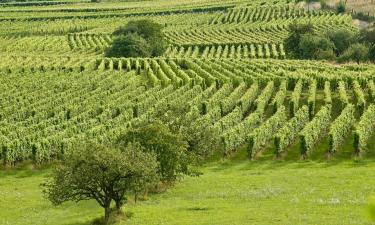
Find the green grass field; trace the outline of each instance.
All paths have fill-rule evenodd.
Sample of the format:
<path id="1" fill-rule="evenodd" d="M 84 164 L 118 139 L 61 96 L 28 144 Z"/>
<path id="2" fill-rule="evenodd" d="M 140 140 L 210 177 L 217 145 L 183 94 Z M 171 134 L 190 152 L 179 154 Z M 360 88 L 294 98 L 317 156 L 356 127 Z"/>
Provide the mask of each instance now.
<path id="1" fill-rule="evenodd" d="M 324 149 L 328 146 L 324 142 L 309 161 L 298 160 L 297 149 L 292 148 L 290 153 L 281 160 L 273 160 L 269 149 L 252 162 L 247 159 L 244 149 L 230 160 L 224 161 L 220 160 L 209 163 L 201 168 L 203 175 L 199 177 L 186 177 L 174 187 L 161 194 L 150 195 L 148 200 L 134 204 L 131 200 L 124 208 L 125 212 L 130 212 L 132 216 L 120 224 L 258 224 L 371 224 L 366 215 L 366 206 L 368 198 L 375 193 L 375 179 L 371 179 L 375 170 L 375 156 L 369 153 L 363 160 L 349 160 L 350 150 L 346 149 L 329 160 L 324 159 Z M 76 204 L 72 202 L 55 207 L 43 198 L 39 184 L 49 175 L 50 169 L 32 169 L 26 167 L 0 171 L 0 224 L 10 224 L 14 225 L 23 224 L 53 224 L 80 225 L 89 224 L 96 218 L 102 216 L 101 208 L 93 201 L 83 202 Z M 375 151 L 373 147 L 368 152 Z M 369 146 L 374 146 L 374 142 Z"/>

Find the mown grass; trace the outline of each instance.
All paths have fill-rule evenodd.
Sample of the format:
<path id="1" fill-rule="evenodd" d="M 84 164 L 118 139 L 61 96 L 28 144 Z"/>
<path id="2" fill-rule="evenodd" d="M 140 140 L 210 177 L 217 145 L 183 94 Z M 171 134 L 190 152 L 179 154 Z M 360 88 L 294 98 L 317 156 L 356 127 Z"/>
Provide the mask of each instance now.
<path id="1" fill-rule="evenodd" d="M 161 194 L 149 196 L 148 200 L 135 204 L 130 201 L 123 209 L 133 216 L 120 224 L 254 224 L 367 224 L 371 224 L 366 218 L 365 212 L 367 200 L 371 194 L 375 193 L 375 179 L 373 179 L 375 171 L 375 137 L 370 146 L 368 154 L 361 160 L 351 159 L 351 152 L 350 139 L 344 149 L 329 160 L 324 159 L 328 145 L 327 141 L 323 142 L 314 153 L 309 160 L 303 161 L 299 160 L 298 143 L 290 149 L 289 153 L 279 160 L 274 160 L 272 149 L 267 149 L 254 160 L 250 162 L 246 157 L 246 151 L 242 150 L 230 160 L 211 162 L 201 168 L 203 175 L 199 177 L 186 177 L 173 188 Z M 68 203 L 55 207 L 43 198 L 39 185 L 49 174 L 50 168 L 40 169 L 21 168 L 0 171 L 0 224 L 59 224 L 80 225 L 89 224 L 96 218 L 102 216 L 102 209 L 92 201 L 77 203 Z"/>

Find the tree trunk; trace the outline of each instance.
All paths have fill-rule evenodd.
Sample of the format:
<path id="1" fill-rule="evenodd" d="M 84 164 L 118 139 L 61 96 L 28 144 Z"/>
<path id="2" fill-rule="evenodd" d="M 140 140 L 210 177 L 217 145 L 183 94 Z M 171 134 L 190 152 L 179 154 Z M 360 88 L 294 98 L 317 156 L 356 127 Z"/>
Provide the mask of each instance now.
<path id="1" fill-rule="evenodd" d="M 116 208 L 117 210 L 121 210 L 121 208 L 123 204 L 121 200 L 117 201 L 115 201 L 116 205 Z"/>
<path id="2" fill-rule="evenodd" d="M 138 192 L 135 192 L 134 196 L 134 200 L 136 204 L 137 203 L 138 197 Z"/>
<path id="3" fill-rule="evenodd" d="M 109 219 L 110 215 L 110 205 L 108 205 L 104 207 L 105 213 L 104 220 L 104 224 L 108 224 Z"/>

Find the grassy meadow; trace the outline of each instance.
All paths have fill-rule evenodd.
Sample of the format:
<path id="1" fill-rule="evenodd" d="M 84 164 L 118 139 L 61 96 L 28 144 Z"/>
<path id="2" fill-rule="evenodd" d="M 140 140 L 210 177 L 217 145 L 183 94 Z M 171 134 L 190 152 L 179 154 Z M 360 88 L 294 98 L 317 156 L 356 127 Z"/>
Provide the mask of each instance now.
<path id="1" fill-rule="evenodd" d="M 229 224 L 335 224 L 339 225 L 348 224 L 371 224 L 366 215 L 366 206 L 369 196 L 375 193 L 375 179 L 370 179 L 375 169 L 375 148 L 370 148 L 368 153 L 364 159 L 348 159 L 352 149 L 348 148 L 327 160 L 325 154 L 327 146 L 325 141 L 308 161 L 298 160 L 297 145 L 291 149 L 288 155 L 284 155 L 282 159 L 274 160 L 271 149 L 267 149 L 254 160 L 250 161 L 246 157 L 245 149 L 227 160 L 214 160 L 199 169 L 204 173 L 199 177 L 185 177 L 172 188 L 161 194 L 149 195 L 147 201 L 141 201 L 136 204 L 130 199 L 123 209 L 130 217 L 119 224 Z M 102 210 L 94 201 L 81 202 L 77 204 L 72 202 L 56 207 L 44 199 L 39 185 L 50 173 L 50 168 L 34 169 L 26 166 L 16 169 L 1 170 L 0 175 L 0 224 L 9 224 L 16 225 L 27 224 L 86 225 L 102 215 Z M 374 140 L 370 146 L 374 146 Z"/>

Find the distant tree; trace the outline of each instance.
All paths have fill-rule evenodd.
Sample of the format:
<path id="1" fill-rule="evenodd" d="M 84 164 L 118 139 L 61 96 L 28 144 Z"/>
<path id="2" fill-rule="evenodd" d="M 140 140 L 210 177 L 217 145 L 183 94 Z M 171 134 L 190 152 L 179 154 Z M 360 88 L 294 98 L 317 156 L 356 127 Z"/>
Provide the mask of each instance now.
<path id="1" fill-rule="evenodd" d="M 156 121 L 148 124 L 143 125 L 136 129 L 132 130 L 121 136 L 119 138 L 117 142 L 119 146 L 126 146 L 130 142 L 139 142 L 143 147 L 144 151 L 155 154 L 160 166 L 158 169 L 162 182 L 171 183 L 175 182 L 179 175 L 186 174 L 190 174 L 188 167 L 190 163 L 187 152 L 188 143 L 184 139 L 182 135 L 178 133 L 174 133 L 165 125 L 158 121 Z"/>
<path id="2" fill-rule="evenodd" d="M 116 37 L 113 42 L 111 47 L 107 49 L 105 55 L 109 57 L 150 57 L 152 54 L 152 48 L 148 42 L 146 40 L 136 33 L 131 33 L 133 34 L 128 34 L 121 36 Z"/>
<path id="3" fill-rule="evenodd" d="M 340 1 L 336 6 L 336 12 L 339 13 L 345 13 L 346 9 L 346 3 L 344 1 L 340 0 Z"/>
<path id="4" fill-rule="evenodd" d="M 374 26 L 368 29 L 365 29 L 360 32 L 359 39 L 360 42 L 365 44 L 369 46 L 369 59 L 374 62 L 375 62 L 375 25 L 372 25 Z"/>
<path id="5" fill-rule="evenodd" d="M 329 31 L 327 35 L 332 42 L 334 43 L 336 56 L 342 55 L 344 51 L 349 48 L 349 46 L 355 42 L 356 40 L 356 36 L 352 31 L 345 29 L 340 29 L 333 31 Z"/>
<path id="6" fill-rule="evenodd" d="M 327 59 L 327 60 L 336 58 L 335 57 L 335 55 L 333 51 L 334 47 L 334 45 L 332 41 L 325 37 L 307 34 L 308 35 L 302 35 L 302 37 L 299 44 L 299 49 L 301 53 L 301 58 L 306 59 Z"/>
<path id="7" fill-rule="evenodd" d="M 301 57 L 302 53 L 299 48 L 299 44 L 301 39 L 303 35 L 308 34 L 314 34 L 314 28 L 312 24 L 302 24 L 295 22 L 289 26 L 289 35 L 286 40 L 285 43 L 285 49 L 287 53 L 290 57 L 299 58 Z"/>
<path id="8" fill-rule="evenodd" d="M 359 37 L 359 39 L 361 42 L 373 45 L 375 45 L 375 25 L 374 28 L 366 29 L 361 30 Z"/>
<path id="9" fill-rule="evenodd" d="M 117 209 L 120 209 L 124 202 L 126 202 L 126 193 L 145 189 L 159 178 L 155 172 L 158 165 L 154 154 L 145 152 L 140 145 L 135 143 L 130 143 L 122 149 L 114 149 L 92 143 L 85 143 L 79 145 L 69 153 L 64 161 L 54 169 L 51 179 L 42 184 L 43 190 L 46 196 L 53 204 L 58 205 L 68 201 L 96 200 L 100 206 L 104 208 L 104 223 L 106 224 L 110 216 L 110 206 L 112 201 L 115 201 Z"/>
<path id="10" fill-rule="evenodd" d="M 340 58 L 340 61 L 355 61 L 358 65 L 361 62 L 367 61 L 369 58 L 369 49 L 367 45 L 358 43 L 356 44 L 354 44 L 349 47 Z"/>
<path id="11" fill-rule="evenodd" d="M 117 29 L 113 32 L 113 36 L 119 41 L 113 43 L 118 45 L 113 45 L 108 49 L 107 54 L 109 56 L 114 56 L 118 57 L 119 52 L 126 57 L 154 57 L 162 55 L 165 51 L 167 46 L 162 30 L 163 26 L 154 22 L 150 20 L 141 20 L 137 21 L 130 21 L 125 27 L 121 27 Z M 136 51 L 132 51 L 132 53 L 149 53 L 147 54 L 140 54 L 137 56 L 132 55 L 128 55 L 129 51 L 122 52 L 118 50 L 119 45 L 128 45 L 128 42 L 124 42 L 126 40 L 120 37 L 132 37 L 133 42 L 130 43 L 134 45 L 139 44 Z M 135 38 L 138 41 L 134 43 Z M 118 53 L 114 55 L 110 53 Z M 147 46 L 144 44 L 147 43 Z"/>
<path id="12" fill-rule="evenodd" d="M 328 9 L 329 7 L 327 3 L 327 0 L 320 0 L 319 3 L 320 1 L 321 9 Z"/>
<path id="13" fill-rule="evenodd" d="M 369 51 L 369 59 L 373 62 L 375 62 L 375 45 L 371 45 L 373 46 L 370 46 Z"/>

